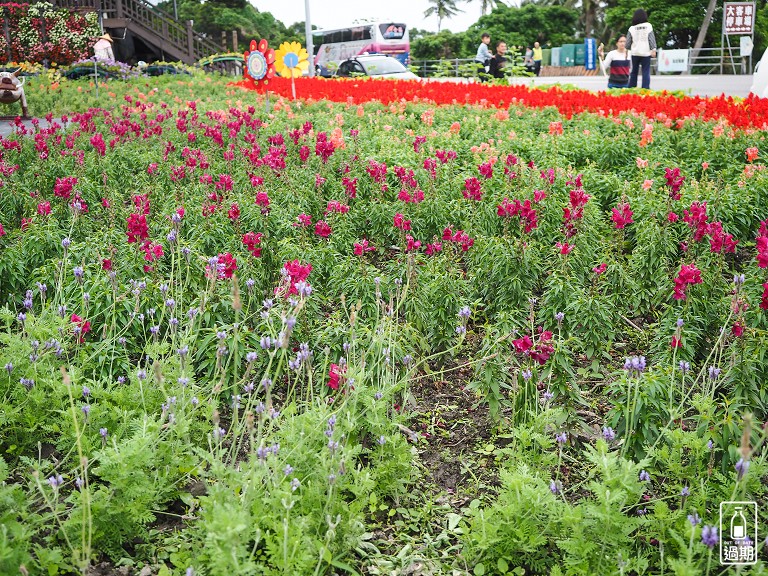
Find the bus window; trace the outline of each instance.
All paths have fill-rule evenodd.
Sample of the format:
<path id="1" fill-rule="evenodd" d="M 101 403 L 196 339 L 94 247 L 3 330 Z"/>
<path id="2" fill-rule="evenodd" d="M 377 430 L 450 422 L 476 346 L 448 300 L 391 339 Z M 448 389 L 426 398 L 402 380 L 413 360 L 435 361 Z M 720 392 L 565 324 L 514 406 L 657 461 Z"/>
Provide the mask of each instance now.
<path id="1" fill-rule="evenodd" d="M 405 24 L 397 23 L 384 23 L 379 25 L 380 32 L 383 39 L 391 39 L 393 40 L 402 39 L 405 33 L 406 28 Z"/>

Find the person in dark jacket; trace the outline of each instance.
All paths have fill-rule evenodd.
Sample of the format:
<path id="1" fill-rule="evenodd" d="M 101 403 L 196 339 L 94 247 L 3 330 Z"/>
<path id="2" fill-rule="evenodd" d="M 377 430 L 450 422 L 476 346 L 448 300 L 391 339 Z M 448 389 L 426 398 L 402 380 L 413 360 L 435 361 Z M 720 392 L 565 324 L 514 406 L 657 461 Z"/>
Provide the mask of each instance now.
<path id="1" fill-rule="evenodd" d="M 642 9 L 638 9 L 633 13 L 632 24 L 629 29 L 627 35 L 626 49 L 631 52 L 632 69 L 630 74 L 629 87 L 637 87 L 638 72 L 642 67 L 642 88 L 650 89 L 650 64 L 651 58 L 656 56 L 656 41 L 652 25 L 648 21 L 647 13 Z"/>
<path id="2" fill-rule="evenodd" d="M 628 88 L 631 66 L 630 54 L 626 49 L 626 36 L 622 35 L 617 40 L 616 45 L 616 49 L 611 51 L 604 57 L 602 43 L 598 48 L 598 54 L 601 59 L 601 64 L 604 71 L 609 75 L 608 84 L 608 88 Z"/>
<path id="3" fill-rule="evenodd" d="M 497 46 L 496 53 L 490 61 L 489 72 L 494 78 L 505 78 L 504 70 L 507 65 L 508 61 L 505 55 L 507 50 L 507 46 L 505 42 L 501 41 Z"/>

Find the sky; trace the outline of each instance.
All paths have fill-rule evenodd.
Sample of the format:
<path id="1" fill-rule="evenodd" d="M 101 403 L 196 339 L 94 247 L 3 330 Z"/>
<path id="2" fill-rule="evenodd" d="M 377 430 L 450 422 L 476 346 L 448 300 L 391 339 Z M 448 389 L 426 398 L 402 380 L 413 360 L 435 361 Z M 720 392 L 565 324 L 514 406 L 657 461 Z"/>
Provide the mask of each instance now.
<path id="1" fill-rule="evenodd" d="M 403 22 L 412 28 L 417 28 L 437 32 L 437 19 L 435 15 L 425 20 L 424 13 L 430 6 L 428 0 L 310 0 L 310 20 L 312 24 L 322 29 L 344 26 L 354 23 L 355 19 L 366 20 L 371 19 Z M 305 20 L 305 0 L 249 0 L 260 12 L 270 12 L 277 19 L 287 26 Z M 480 2 L 475 0 L 469 3 L 460 1 L 456 4 L 462 11 L 452 18 L 443 20 L 441 29 L 456 32 L 464 31 L 480 18 Z M 508 3 L 510 5 L 518 5 L 513 1 Z"/>

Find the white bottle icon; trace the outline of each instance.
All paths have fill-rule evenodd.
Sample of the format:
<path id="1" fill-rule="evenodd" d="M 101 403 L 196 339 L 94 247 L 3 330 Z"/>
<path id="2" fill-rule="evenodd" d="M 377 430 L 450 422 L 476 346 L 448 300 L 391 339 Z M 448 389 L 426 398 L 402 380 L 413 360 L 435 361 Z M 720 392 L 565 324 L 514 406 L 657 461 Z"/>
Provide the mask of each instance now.
<path id="1" fill-rule="evenodd" d="M 735 511 L 731 520 L 730 534 L 732 540 L 740 540 L 746 538 L 747 528 L 746 520 L 742 511 L 742 507 L 734 507 Z"/>

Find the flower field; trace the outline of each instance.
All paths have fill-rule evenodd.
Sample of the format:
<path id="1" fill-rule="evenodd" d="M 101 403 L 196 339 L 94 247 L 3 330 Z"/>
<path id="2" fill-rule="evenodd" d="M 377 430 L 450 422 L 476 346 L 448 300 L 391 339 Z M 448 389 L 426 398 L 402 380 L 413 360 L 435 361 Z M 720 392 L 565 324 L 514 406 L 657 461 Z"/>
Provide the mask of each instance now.
<path id="1" fill-rule="evenodd" d="M 734 574 L 720 563 L 720 501 L 755 500 L 760 510 L 759 538 L 735 542 L 735 552 L 756 561 L 749 574 L 766 573 L 768 346 L 768 174 L 764 168 L 766 107 L 762 100 L 689 99 L 668 95 L 591 95 L 576 91 L 475 87 L 456 98 L 454 85 L 384 82 L 295 80 L 299 101 L 287 100 L 291 84 L 274 79 L 268 95 L 208 77 L 142 79 L 94 85 L 63 81 L 29 86 L 30 109 L 51 109 L 50 126 L 22 127 L 0 145 L 0 574 L 310 574 Z"/>

